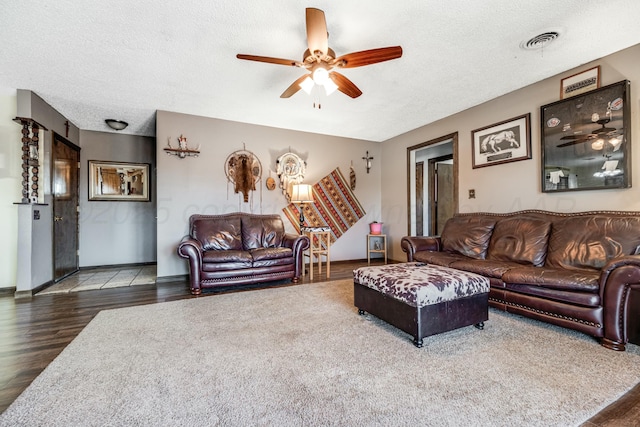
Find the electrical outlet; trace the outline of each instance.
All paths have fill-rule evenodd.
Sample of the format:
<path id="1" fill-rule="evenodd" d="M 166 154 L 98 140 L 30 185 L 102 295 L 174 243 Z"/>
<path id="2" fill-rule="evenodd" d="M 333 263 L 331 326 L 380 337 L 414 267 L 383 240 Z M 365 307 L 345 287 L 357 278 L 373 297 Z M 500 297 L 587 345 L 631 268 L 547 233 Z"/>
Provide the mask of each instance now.
<path id="1" fill-rule="evenodd" d="M 469 189 L 469 199 L 475 199 L 475 189 Z"/>

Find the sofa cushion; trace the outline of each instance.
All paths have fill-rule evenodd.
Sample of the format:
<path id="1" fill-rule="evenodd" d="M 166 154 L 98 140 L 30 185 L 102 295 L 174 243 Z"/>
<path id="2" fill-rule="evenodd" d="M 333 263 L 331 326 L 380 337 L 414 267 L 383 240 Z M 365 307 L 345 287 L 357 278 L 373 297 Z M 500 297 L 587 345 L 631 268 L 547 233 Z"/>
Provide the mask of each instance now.
<path id="1" fill-rule="evenodd" d="M 252 258 L 248 251 L 226 250 L 213 250 L 203 252 L 202 257 L 202 271 L 207 272 L 228 271 L 252 268 Z"/>
<path id="2" fill-rule="evenodd" d="M 470 258 L 463 255 L 451 253 L 444 252 L 430 251 L 417 251 L 414 256 L 414 261 L 442 266 L 448 266 L 452 263 L 456 261 L 465 260 Z"/>
<path id="3" fill-rule="evenodd" d="M 202 255 L 202 260 L 203 264 L 212 263 L 220 263 L 239 262 L 250 266 L 253 259 L 251 255 L 248 251 L 230 250 L 210 250 L 208 251 L 204 251 Z"/>
<path id="4" fill-rule="evenodd" d="M 535 285 L 552 289 L 597 293 L 599 290 L 599 272 L 591 270 L 584 270 L 580 271 L 574 270 L 558 269 L 546 267 L 521 266 L 507 271 L 502 275 L 502 279 L 505 284 L 514 284 Z"/>
<path id="5" fill-rule="evenodd" d="M 505 284 L 505 288 L 522 294 L 536 296 L 552 300 L 589 307 L 598 307 L 601 303 L 600 293 L 572 291 L 563 291 L 535 285 Z"/>
<path id="6" fill-rule="evenodd" d="M 276 248 L 268 247 L 266 248 L 261 248 L 253 249 L 249 251 L 252 257 L 254 262 L 267 260 L 271 260 L 285 258 L 293 258 L 293 253 L 292 249 L 285 247 L 278 247 Z"/>
<path id="7" fill-rule="evenodd" d="M 449 267 L 470 272 L 473 273 L 480 274 L 488 278 L 495 278 L 500 279 L 506 271 L 519 266 L 517 263 L 501 261 L 489 260 L 467 259 L 456 261 L 450 264 Z"/>
<path id="8" fill-rule="evenodd" d="M 277 247 L 281 246 L 285 234 L 284 225 L 281 218 L 277 215 L 262 215 L 251 216 L 242 216 L 242 242 L 245 250 L 249 250 L 258 248 Z"/>
<path id="9" fill-rule="evenodd" d="M 640 243 L 640 218 L 634 217 L 585 216 L 581 217 L 566 218 L 553 223 L 549 241 L 549 247 L 546 262 L 547 266 L 574 270 L 589 269 L 600 270 L 611 259 L 635 253 Z"/>
<path id="10" fill-rule="evenodd" d="M 491 237 L 487 253 L 487 258 L 497 261 L 510 261 L 522 264 L 531 264 L 535 266 L 542 266 L 545 261 L 548 243 L 548 238 L 551 226 L 550 222 L 539 219 L 521 217 L 501 219 L 496 223 Z"/>
<path id="11" fill-rule="evenodd" d="M 441 236 L 442 248 L 443 252 L 456 253 L 477 259 L 485 259 L 487 248 L 497 219 L 480 216 L 455 216 L 447 221 L 444 228 Z"/>
<path id="12" fill-rule="evenodd" d="M 210 217 L 204 216 L 191 221 L 191 236 L 199 240 L 205 251 L 216 250 L 242 250 L 241 231 L 241 222 L 239 217 Z"/>

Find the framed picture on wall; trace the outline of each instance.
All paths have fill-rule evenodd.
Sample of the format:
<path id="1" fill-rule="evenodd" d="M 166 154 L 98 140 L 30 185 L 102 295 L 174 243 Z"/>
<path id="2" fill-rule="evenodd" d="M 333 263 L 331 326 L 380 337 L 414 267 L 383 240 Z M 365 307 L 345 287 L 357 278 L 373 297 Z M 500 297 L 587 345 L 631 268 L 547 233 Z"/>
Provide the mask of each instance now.
<path id="1" fill-rule="evenodd" d="M 560 100 L 570 97 L 584 93 L 600 87 L 600 66 L 595 67 L 590 69 L 570 76 L 561 80 Z"/>
<path id="2" fill-rule="evenodd" d="M 89 160 L 89 200 L 94 201 L 149 201 L 149 164 L 141 163 L 118 163 L 114 162 Z"/>
<path id="3" fill-rule="evenodd" d="M 530 113 L 529 113 L 471 131 L 472 149 L 472 168 L 476 168 L 523 160 L 531 158 L 531 143 L 530 120 Z"/>
<path id="4" fill-rule="evenodd" d="M 622 188 L 631 187 L 631 161 L 630 134 L 631 122 L 629 81 L 624 80 L 613 84 L 546 105 L 541 106 L 542 192 L 549 192 Z"/>

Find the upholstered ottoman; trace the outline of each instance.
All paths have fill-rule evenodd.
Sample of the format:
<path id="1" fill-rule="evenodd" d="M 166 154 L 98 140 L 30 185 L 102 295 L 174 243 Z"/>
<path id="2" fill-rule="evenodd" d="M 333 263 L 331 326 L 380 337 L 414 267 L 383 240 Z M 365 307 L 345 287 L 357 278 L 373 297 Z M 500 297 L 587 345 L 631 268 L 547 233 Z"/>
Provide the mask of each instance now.
<path id="1" fill-rule="evenodd" d="M 367 312 L 408 333 L 414 337 L 413 343 L 418 347 L 422 347 L 424 337 L 471 325 L 481 329 L 488 318 L 489 279 L 479 275 L 445 267 L 420 263 L 402 263 L 382 266 L 364 267 L 354 270 L 354 304 L 361 315 Z"/>

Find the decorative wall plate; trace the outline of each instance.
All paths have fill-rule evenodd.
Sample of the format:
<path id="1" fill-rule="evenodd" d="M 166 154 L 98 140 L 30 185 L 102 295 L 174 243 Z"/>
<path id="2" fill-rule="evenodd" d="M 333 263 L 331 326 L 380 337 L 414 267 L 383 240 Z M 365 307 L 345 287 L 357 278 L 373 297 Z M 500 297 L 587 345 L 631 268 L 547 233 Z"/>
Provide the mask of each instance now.
<path id="1" fill-rule="evenodd" d="M 268 177 L 266 181 L 266 185 L 267 189 L 271 191 L 275 189 L 276 188 L 276 184 L 275 179 L 270 176 L 271 177 Z"/>
<path id="2" fill-rule="evenodd" d="M 291 190 L 293 185 L 300 183 L 303 181 L 306 170 L 306 163 L 298 156 L 294 153 L 289 152 L 284 154 L 277 159 L 277 167 L 276 172 L 280 180 L 280 187 L 288 202 L 291 202 Z"/>

